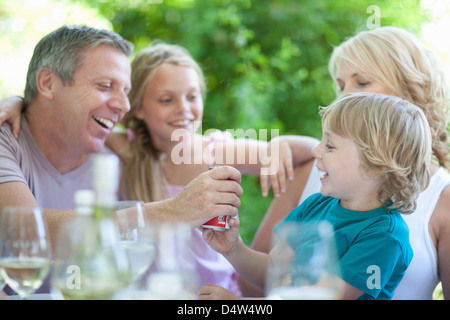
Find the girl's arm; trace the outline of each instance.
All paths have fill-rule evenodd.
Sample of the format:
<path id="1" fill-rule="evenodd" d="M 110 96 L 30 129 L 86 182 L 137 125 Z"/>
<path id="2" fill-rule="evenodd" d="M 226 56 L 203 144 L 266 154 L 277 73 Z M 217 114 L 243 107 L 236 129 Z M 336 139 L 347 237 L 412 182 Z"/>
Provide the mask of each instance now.
<path id="1" fill-rule="evenodd" d="M 314 159 L 311 150 L 315 146 L 320 142 L 316 139 L 311 137 L 301 136 L 279 136 L 272 139 L 269 143 L 268 150 L 270 157 L 270 161 L 261 160 L 261 188 L 263 196 L 267 196 L 268 190 L 271 184 L 276 197 L 280 197 L 280 188 L 282 193 L 286 192 L 286 173 L 289 180 L 294 180 L 294 168 L 311 160 Z"/>
<path id="2" fill-rule="evenodd" d="M 286 175 L 290 181 L 293 179 L 293 168 L 314 158 L 310 150 L 319 142 L 314 138 L 303 136 L 279 136 L 268 142 L 252 139 L 237 139 L 219 140 L 214 142 L 214 148 L 213 159 L 215 164 L 221 164 L 233 166 L 243 173 L 257 175 L 261 175 L 261 187 L 263 196 L 267 196 L 271 184 L 275 195 L 278 196 L 286 190 Z"/>
<path id="3" fill-rule="evenodd" d="M 292 152 L 293 165 L 297 166 L 310 160 L 314 158 L 311 151 L 320 141 L 315 138 L 306 136 L 296 135 L 282 135 L 284 136 L 279 136 L 272 139 L 271 142 L 279 140 L 288 144 Z"/>
<path id="4" fill-rule="evenodd" d="M 105 143 L 108 148 L 110 148 L 125 164 L 129 160 L 132 154 L 131 144 L 126 133 L 119 131 L 112 131 L 107 137 Z"/>

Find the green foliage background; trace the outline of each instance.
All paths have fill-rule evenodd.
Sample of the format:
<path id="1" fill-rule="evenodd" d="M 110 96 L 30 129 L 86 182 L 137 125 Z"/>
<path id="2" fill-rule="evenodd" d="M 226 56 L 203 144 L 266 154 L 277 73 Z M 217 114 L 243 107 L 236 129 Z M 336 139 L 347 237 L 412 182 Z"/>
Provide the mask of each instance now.
<path id="1" fill-rule="evenodd" d="M 176 0 L 153 1 L 121 0 L 89 0 L 85 4 L 98 9 L 99 13 L 111 21 L 114 30 L 135 44 L 136 52 L 156 39 L 181 45 L 187 48 L 202 67 L 206 76 L 208 93 L 205 105 L 203 129 L 216 128 L 221 130 L 232 129 L 279 129 L 280 134 L 297 134 L 321 137 L 320 121 L 317 116 L 318 106 L 329 104 L 336 96 L 327 68 L 328 60 L 333 47 L 360 30 L 366 29 L 366 22 L 370 15 L 366 9 L 371 5 L 378 5 L 381 13 L 381 25 L 393 25 L 406 28 L 413 32 L 419 32 L 421 22 L 426 21 L 426 14 L 420 10 L 420 0 L 389 1 L 357 0 Z M 262 198 L 259 188 L 259 177 L 245 177 L 242 184 L 244 191 L 240 212 L 241 234 L 245 242 L 250 243 L 257 228 L 273 197 Z"/>

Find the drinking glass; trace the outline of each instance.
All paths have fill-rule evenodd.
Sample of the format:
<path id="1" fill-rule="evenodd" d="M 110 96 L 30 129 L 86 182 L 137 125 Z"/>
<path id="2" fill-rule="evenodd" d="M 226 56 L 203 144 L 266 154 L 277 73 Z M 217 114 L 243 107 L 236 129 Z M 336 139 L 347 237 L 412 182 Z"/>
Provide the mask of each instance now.
<path id="1" fill-rule="evenodd" d="M 52 275 L 52 287 L 60 293 L 66 300 L 111 300 L 117 292 L 126 288 L 129 284 L 129 274 L 128 261 L 125 252 L 118 242 L 118 229 L 113 217 L 96 220 L 90 215 L 85 216 L 78 216 L 73 220 L 63 225 L 58 236 L 58 240 L 55 255 L 54 269 Z"/>
<path id="2" fill-rule="evenodd" d="M 193 228 L 183 223 L 161 223 L 153 225 L 156 248 L 155 260 L 149 271 L 146 281 L 147 298 L 150 299 L 174 300 L 181 299 L 195 299 L 198 288 L 198 273 L 196 264 L 194 260 L 192 230 Z"/>
<path id="3" fill-rule="evenodd" d="M 51 263 L 51 251 L 49 237 L 46 224 L 42 216 L 41 210 L 36 207 L 3 207 L 0 223 L 0 271 L 6 282 L 22 299 L 26 299 L 42 285 L 43 281 L 49 272 Z"/>
<path id="4" fill-rule="evenodd" d="M 119 231 L 120 243 L 125 250 L 129 264 L 131 287 L 136 289 L 140 289 L 142 285 L 143 276 L 150 267 L 154 259 L 155 253 L 155 247 L 153 230 L 146 222 L 144 216 L 143 209 L 141 201 L 118 201 L 115 206 L 116 214 L 116 220 L 118 224 Z"/>
<path id="5" fill-rule="evenodd" d="M 320 222 L 304 224 L 293 222 L 283 224 L 277 232 L 278 240 L 270 254 L 271 258 L 267 273 L 266 288 L 269 299 L 297 300 L 325 300 L 338 299 L 341 294 L 341 290 L 339 278 L 339 269 L 332 225 L 326 222 Z"/>

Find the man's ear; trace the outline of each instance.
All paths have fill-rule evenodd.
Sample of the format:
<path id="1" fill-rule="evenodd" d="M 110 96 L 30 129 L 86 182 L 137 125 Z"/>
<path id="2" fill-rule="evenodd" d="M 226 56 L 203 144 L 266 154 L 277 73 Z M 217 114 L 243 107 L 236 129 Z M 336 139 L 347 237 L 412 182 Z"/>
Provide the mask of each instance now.
<path id="1" fill-rule="evenodd" d="M 36 83 L 38 92 L 44 97 L 50 100 L 53 100 L 54 96 L 53 92 L 56 78 L 57 76 L 48 68 L 44 67 L 38 71 L 36 78 Z"/>

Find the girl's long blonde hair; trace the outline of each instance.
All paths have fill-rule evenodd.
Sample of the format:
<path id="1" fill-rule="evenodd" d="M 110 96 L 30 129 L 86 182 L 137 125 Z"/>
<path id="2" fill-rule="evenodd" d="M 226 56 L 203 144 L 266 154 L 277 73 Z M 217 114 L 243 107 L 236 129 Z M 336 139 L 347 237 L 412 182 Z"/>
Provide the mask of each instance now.
<path id="1" fill-rule="evenodd" d="M 138 199 L 147 202 L 165 199 L 163 187 L 167 183 L 164 176 L 163 167 L 161 160 L 162 154 L 154 145 L 152 141 L 151 135 L 144 121 L 136 118 L 136 112 L 142 107 L 142 98 L 146 88 L 156 73 L 159 67 L 164 63 L 168 63 L 176 65 L 191 67 L 197 72 L 200 83 L 201 94 L 205 99 L 206 89 L 203 73 L 197 62 L 193 59 L 187 50 L 180 46 L 158 42 L 138 52 L 132 63 L 132 72 L 131 76 L 132 88 L 129 94 L 130 106 L 130 110 L 125 116 L 123 120 L 123 125 L 134 133 L 135 139 L 132 146 L 131 158 L 126 161 L 121 182 L 121 197 L 125 199 Z"/>
<path id="2" fill-rule="evenodd" d="M 404 213 L 410 213 L 415 210 L 417 197 L 428 185 L 430 177 L 428 166 L 431 160 L 431 148 L 432 142 L 430 129 L 425 116 L 421 109 L 409 102 L 398 97 L 371 93 L 353 93 L 343 95 L 329 106 L 321 109 L 322 125 L 336 134 L 354 141 L 360 153 L 362 170 L 370 175 L 380 176 L 380 187 L 378 191 L 378 199 L 382 204 L 387 205 L 392 201 L 390 208 L 394 208 Z"/>
<path id="3" fill-rule="evenodd" d="M 407 100 L 421 108 L 427 118 L 431 131 L 433 143 L 433 153 L 440 165 L 449 169 L 449 156 L 447 127 L 449 99 L 447 85 L 443 71 L 434 57 L 418 40 L 415 36 L 404 30 L 394 27 L 383 27 L 373 30 L 360 32 L 334 49 L 333 53 L 329 62 L 329 72 L 336 81 L 338 65 L 342 60 L 356 68 L 360 73 L 381 84 L 392 94 Z M 336 86 L 337 92 L 340 89 Z"/>

